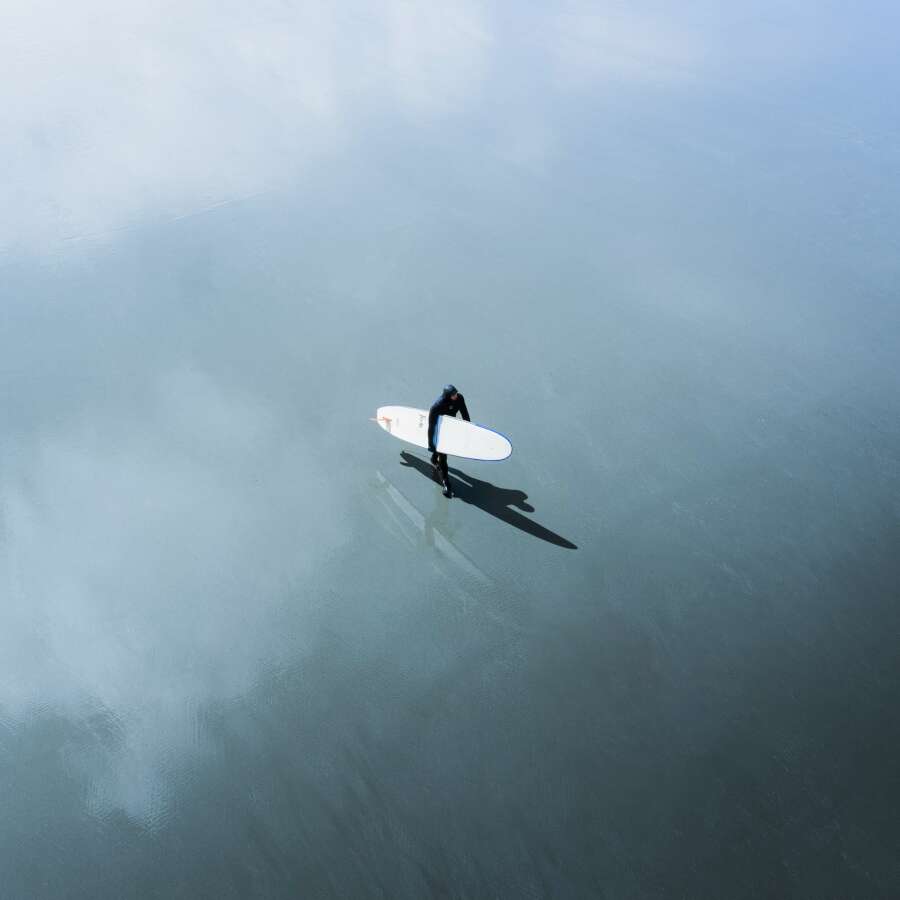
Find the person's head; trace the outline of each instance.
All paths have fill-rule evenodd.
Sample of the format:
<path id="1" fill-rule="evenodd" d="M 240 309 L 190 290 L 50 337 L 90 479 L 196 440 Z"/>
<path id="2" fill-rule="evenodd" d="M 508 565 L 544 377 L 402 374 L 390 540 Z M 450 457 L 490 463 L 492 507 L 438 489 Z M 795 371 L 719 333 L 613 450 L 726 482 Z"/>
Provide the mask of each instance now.
<path id="1" fill-rule="evenodd" d="M 447 384 L 443 390 L 443 394 L 445 398 L 454 399 L 458 398 L 458 391 L 456 387 L 452 384 Z"/>

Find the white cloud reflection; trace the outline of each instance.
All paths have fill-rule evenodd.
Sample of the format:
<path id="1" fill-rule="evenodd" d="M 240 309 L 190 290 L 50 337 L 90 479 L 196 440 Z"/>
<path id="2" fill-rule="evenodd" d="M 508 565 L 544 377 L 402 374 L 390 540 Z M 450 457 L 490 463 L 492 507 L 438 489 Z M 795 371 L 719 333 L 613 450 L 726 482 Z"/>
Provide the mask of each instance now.
<path id="1" fill-rule="evenodd" d="M 487 19 L 476 0 L 461 0 L 438 8 L 396 0 L 375 4 L 352 2 L 339 5 L 317 0 L 288 4 L 118 2 L 91 0 L 76 4 L 43 2 L 7 4 L 0 40 L 0 164 L 4 171 L 0 225 L 0 248 L 34 248 L 59 239 L 116 228 L 149 214 L 179 215 L 195 207 L 250 193 L 291 179 L 309 160 L 340 147 L 354 132 L 355 120 L 377 108 L 404 107 L 419 116 L 453 111 L 484 77 L 489 39 Z"/>
<path id="2" fill-rule="evenodd" d="M 601 4 L 579 3 L 564 5 L 554 20 L 551 44 L 557 79 L 563 88 L 587 88 L 615 84 L 622 81 L 645 83 L 678 81 L 696 76 L 706 60 L 708 49 L 704 40 L 676 17 L 655 15 L 642 12 L 630 4 Z"/>
<path id="3" fill-rule="evenodd" d="M 512 154 L 504 144 L 498 151 L 532 166 L 562 141 L 546 127 L 553 111 L 545 91 L 575 92 L 721 81 L 725 70 L 777 72 L 820 57 L 846 38 L 834 18 L 806 0 L 733 9 L 702 1 L 679 5 L 567 2 L 523 7 L 463 0 L 438 5 L 408 0 L 235 3 L 90 0 L 75 4 L 20 0 L 5 6 L 0 42 L 0 165 L 4 172 L 0 194 L 0 249 L 44 250 L 58 240 L 127 226 L 147 218 L 174 217 L 233 198 L 295 182 L 308 162 L 354 146 L 362 153 L 368 129 L 403 127 L 475 110 L 496 90 L 490 114 L 500 132 L 516 132 L 526 120 L 529 131 Z M 508 113 L 503 85 L 515 84 L 518 95 L 530 97 L 526 115 L 519 101 Z"/>
<path id="4" fill-rule="evenodd" d="M 0 248 L 45 260 L 62 240 L 192 211 L 300 179 L 307 163 L 341 151 L 365 155 L 369 129 L 445 125 L 451 147 L 464 116 L 492 98 L 489 152 L 521 170 L 543 173 L 572 136 L 554 127 L 554 99 L 563 93 L 579 100 L 625 84 L 640 90 L 715 82 L 730 64 L 786 70 L 837 42 L 839 30 L 803 3 L 728 12 L 700 2 L 665 11 L 658 5 L 571 2 L 519 9 L 463 0 L 438 5 L 401 0 L 280 3 L 84 0 L 76 5 L 26 0 L 5 5 L 0 41 Z M 123 723 L 121 749 L 97 774 L 97 802 L 146 818 L 156 811 L 168 753 L 197 745 L 196 710 L 202 703 L 241 695 L 259 675 L 262 649 L 246 635 L 274 620 L 283 584 L 307 577 L 322 554 L 341 544 L 341 516 L 311 447 L 298 442 L 260 397 L 159 357 L 136 362 L 135 384 L 155 386 L 151 405 L 139 415 L 105 408 L 65 409 L 65 386 L 100 355 L 127 344 L 110 303 L 82 326 L 104 338 L 33 380 L 59 403 L 33 404 L 28 436 L 4 434 L 0 495 L 0 587 L 8 597 L 0 607 L 0 716 L 16 720 L 46 706 L 65 709 L 99 708 Z M 15 364 L 39 369 L 46 360 L 32 345 L 64 347 L 68 335 L 34 338 L 33 331 L 53 328 L 55 311 L 26 323 L 6 341 L 20 352 Z M 285 635 L 284 654 L 296 654 L 300 635 Z M 361 278 L 335 268 L 335 279 Z M 160 303 L 149 290 L 139 304 Z"/>
<path id="5" fill-rule="evenodd" d="M 296 586 L 306 580 L 321 554 L 340 546 L 345 535 L 338 529 L 342 514 L 323 474 L 305 447 L 285 437 L 258 398 L 225 391 L 202 373 L 186 370 L 167 373 L 159 382 L 155 403 L 142 419 L 92 419 L 58 434 L 46 433 L 32 454 L 5 452 L 6 470 L 0 480 L 0 582 L 5 596 L 0 611 L 0 717 L 12 724 L 43 708 L 78 719 L 97 710 L 117 724 L 119 743 L 95 775 L 96 802 L 123 809 L 139 819 L 156 814 L 162 801 L 160 779 L 172 753 L 198 748 L 198 711 L 204 704 L 241 696 L 253 686 L 260 671 L 301 654 L 308 635 L 281 632 L 275 622 L 287 595 L 297 603 Z"/>

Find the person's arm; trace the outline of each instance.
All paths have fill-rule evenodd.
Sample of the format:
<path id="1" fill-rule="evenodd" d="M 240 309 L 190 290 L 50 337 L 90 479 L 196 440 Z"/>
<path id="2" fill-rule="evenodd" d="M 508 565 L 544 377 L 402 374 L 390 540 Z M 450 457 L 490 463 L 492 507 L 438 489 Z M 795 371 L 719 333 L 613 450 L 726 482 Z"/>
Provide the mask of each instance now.
<path id="1" fill-rule="evenodd" d="M 466 421 L 470 421 L 470 417 L 467 408 L 464 397 L 460 394 L 458 397 L 459 405 L 459 411 L 462 417 Z"/>
<path id="2" fill-rule="evenodd" d="M 433 453 L 436 452 L 436 448 L 434 444 L 434 436 L 439 414 L 436 410 L 435 406 L 432 406 L 429 411 L 428 434 L 428 450 Z"/>

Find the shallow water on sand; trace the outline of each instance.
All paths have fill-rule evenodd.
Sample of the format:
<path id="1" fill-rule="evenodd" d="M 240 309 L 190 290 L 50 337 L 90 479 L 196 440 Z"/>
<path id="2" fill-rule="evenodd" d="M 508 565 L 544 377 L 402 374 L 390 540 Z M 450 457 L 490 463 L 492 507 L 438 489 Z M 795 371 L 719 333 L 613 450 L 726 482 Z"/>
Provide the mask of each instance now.
<path id="1" fill-rule="evenodd" d="M 472 65 L 433 69 L 394 43 L 395 86 L 320 129 L 314 153 L 287 164 L 301 136 L 255 116 L 294 55 L 253 56 L 248 119 L 222 119 L 235 156 L 209 159 L 217 182 L 199 197 L 193 169 L 160 193 L 84 198 L 51 166 L 57 157 L 97 166 L 98 145 L 35 137 L 69 212 L 5 228 L 0 346 L 0 778 L 0 894 L 4 897 L 895 897 L 900 889 L 896 848 L 900 499 L 897 137 L 877 114 L 897 74 L 875 28 L 795 7 L 743 29 L 737 18 L 597 15 L 572 3 L 553 24 L 491 8 L 451 6 L 453 45 Z M 405 447 L 367 421 L 379 404 L 427 405 L 447 380 L 463 389 L 473 418 L 510 435 L 516 452 L 503 464 L 450 461 L 457 498 L 445 501 L 420 451 Z M 239 28 L 259 50 L 298 25 L 255 11 Z M 431 32 L 407 9 L 392 25 L 418 48 Z M 258 157 L 241 124 L 282 143 Z M 804 26 L 817 38 L 788 48 L 772 37 Z M 78 113 L 87 101 L 62 92 L 54 110 Z M 23 196 L 36 189 L 36 171 L 14 170 Z M 356 11 L 352 34 L 382 27 Z M 334 87 L 342 99 L 363 91 L 361 80 Z M 180 165 L 158 148 L 162 172 Z M 390 65 L 372 48 L 372 73 Z"/>

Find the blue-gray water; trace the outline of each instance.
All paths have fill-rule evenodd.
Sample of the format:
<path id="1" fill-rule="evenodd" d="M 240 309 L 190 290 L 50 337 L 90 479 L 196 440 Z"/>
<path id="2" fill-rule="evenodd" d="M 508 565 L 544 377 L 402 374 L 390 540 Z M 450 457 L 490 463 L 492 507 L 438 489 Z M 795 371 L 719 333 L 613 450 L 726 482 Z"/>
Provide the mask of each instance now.
<path id="1" fill-rule="evenodd" d="M 891 898 L 900 895 L 900 665 L 900 361 L 900 139 L 895 11 L 885 2 L 826 9 L 822 4 L 624 5 L 348 4 L 109 4 L 92 0 L 74 12 L 22 3 L 3 32 L 0 255 L 0 898 L 757 898 Z M 511 435 L 516 451 L 505 464 L 457 463 L 458 497 L 448 503 L 401 444 L 367 421 L 381 403 L 426 405 L 448 380 L 462 388 L 474 418 Z"/>

